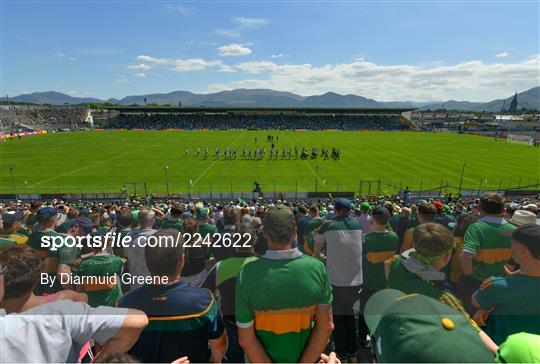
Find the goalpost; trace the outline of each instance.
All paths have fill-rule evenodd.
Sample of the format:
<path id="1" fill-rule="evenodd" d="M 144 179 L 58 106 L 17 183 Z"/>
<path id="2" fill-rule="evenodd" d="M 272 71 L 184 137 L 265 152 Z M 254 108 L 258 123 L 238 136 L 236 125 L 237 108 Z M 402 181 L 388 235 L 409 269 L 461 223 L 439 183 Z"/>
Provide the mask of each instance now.
<path id="1" fill-rule="evenodd" d="M 508 134 L 506 139 L 507 143 L 516 144 L 522 144 L 532 146 L 534 141 L 534 139 L 532 136 L 515 134 Z"/>
<path id="2" fill-rule="evenodd" d="M 139 196 L 138 193 L 144 192 L 144 196 L 148 196 L 146 182 L 144 181 L 128 181 L 123 184 L 126 186 L 128 196 Z M 131 187 L 131 191 L 129 191 L 129 187 Z"/>

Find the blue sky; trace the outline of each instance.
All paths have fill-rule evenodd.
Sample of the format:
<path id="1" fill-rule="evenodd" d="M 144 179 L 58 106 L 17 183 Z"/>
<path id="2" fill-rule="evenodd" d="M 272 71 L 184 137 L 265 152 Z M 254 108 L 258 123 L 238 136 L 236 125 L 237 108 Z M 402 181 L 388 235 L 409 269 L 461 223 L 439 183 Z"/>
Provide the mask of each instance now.
<path id="1" fill-rule="evenodd" d="M 237 88 L 269 88 L 309 95 L 332 91 L 344 94 L 350 93 L 385 101 L 394 100 L 430 101 L 451 99 L 485 101 L 512 94 L 540 84 L 539 2 L 308 2 L 283 2 L 65 1 L 1 1 L 1 37 L 2 45 L 1 94 L 15 95 L 28 92 L 54 90 L 72 95 L 105 98 L 137 94 L 183 90 L 204 93 Z"/>

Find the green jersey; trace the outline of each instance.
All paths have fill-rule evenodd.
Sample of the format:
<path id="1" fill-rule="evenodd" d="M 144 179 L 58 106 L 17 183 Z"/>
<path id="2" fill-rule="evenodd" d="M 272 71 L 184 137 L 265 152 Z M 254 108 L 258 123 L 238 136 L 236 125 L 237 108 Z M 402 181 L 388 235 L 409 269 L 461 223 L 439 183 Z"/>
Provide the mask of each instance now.
<path id="1" fill-rule="evenodd" d="M 485 310 L 490 311 L 487 323 L 486 333 L 499 345 L 510 335 L 521 332 L 525 332 L 540 335 L 540 277 L 518 274 L 510 277 L 491 277 L 483 282 L 480 289 L 475 293 L 475 297 L 481 308 Z"/>
<path id="2" fill-rule="evenodd" d="M 480 331 L 478 326 L 469 316 L 466 312 L 461 301 L 450 292 L 450 288 L 444 280 L 445 274 L 437 271 L 433 268 L 427 267 L 423 270 L 419 269 L 418 272 L 414 272 L 404 266 L 405 259 L 412 259 L 402 255 L 393 258 L 385 264 L 389 264 L 389 271 L 387 279 L 387 284 L 388 288 L 396 289 L 408 294 L 421 294 L 438 300 L 458 311 L 468 318 L 470 323 L 476 330 Z"/>
<path id="3" fill-rule="evenodd" d="M 398 235 L 391 231 L 377 232 L 374 231 L 365 235 L 365 241 L 363 247 L 363 257 L 362 261 L 363 277 L 363 286 L 371 290 L 376 291 L 386 288 L 386 280 L 384 268 L 384 262 L 392 258 L 399 246 L 399 240 Z"/>
<path id="4" fill-rule="evenodd" d="M 65 264 L 71 266 L 75 265 L 80 255 L 79 247 L 73 246 L 66 246 L 65 244 L 67 235 L 52 230 L 40 231 L 39 230 L 32 233 L 28 241 L 28 245 L 38 251 L 38 254 L 44 263 L 44 272 L 50 275 L 55 276 L 57 273 L 59 264 Z M 56 279 L 53 287 L 48 286 L 41 286 L 39 283 L 36 290 L 37 294 L 50 293 L 56 292 L 62 289 L 61 285 L 58 279 Z M 63 240 L 60 246 L 55 250 L 51 250 L 52 242 L 50 239 L 50 246 L 46 246 L 45 237 L 58 239 L 60 238 Z"/>
<path id="5" fill-rule="evenodd" d="M 84 292 L 88 295 L 89 303 L 93 308 L 101 305 L 116 307 L 117 302 L 121 296 L 120 284 L 117 275 L 121 270 L 123 265 L 122 261 L 119 257 L 112 255 L 97 255 L 86 259 L 82 260 L 77 275 L 83 277 L 91 277 L 95 278 L 95 282 L 89 282 L 82 285 Z M 114 281 L 111 277 L 115 277 Z"/>
<path id="6" fill-rule="evenodd" d="M 168 229 L 170 228 L 175 229 L 179 231 L 182 231 L 183 226 L 183 222 L 181 219 L 175 220 L 164 219 L 160 225 L 160 229 Z"/>
<path id="7" fill-rule="evenodd" d="M 502 231 L 507 230 L 513 231 L 517 228 L 501 217 L 484 216 L 479 221 L 470 225 L 467 229 L 464 238 L 463 247 L 463 251 L 474 254 L 473 265 L 473 271 L 471 277 L 481 282 L 492 276 L 504 276 L 504 265 L 511 257 L 511 252 L 510 248 L 511 242 L 511 238 L 500 235 Z"/>
<path id="8" fill-rule="evenodd" d="M 265 255 L 258 259 L 244 265 L 238 274 L 236 286 L 236 319 L 238 327 L 243 328 L 254 326 L 256 334 L 258 338 L 271 360 L 275 362 L 297 362 L 302 355 L 311 333 L 317 305 L 327 305 L 332 303 L 332 291 L 324 265 L 316 259 L 302 253 L 297 249 L 282 251 L 268 250 Z"/>
<path id="9" fill-rule="evenodd" d="M 316 234 L 318 229 L 323 223 L 325 219 L 319 218 L 315 218 L 310 220 L 306 229 L 304 233 L 304 237 L 303 248 L 304 252 L 312 256 L 313 256 L 314 252 L 314 238 Z"/>

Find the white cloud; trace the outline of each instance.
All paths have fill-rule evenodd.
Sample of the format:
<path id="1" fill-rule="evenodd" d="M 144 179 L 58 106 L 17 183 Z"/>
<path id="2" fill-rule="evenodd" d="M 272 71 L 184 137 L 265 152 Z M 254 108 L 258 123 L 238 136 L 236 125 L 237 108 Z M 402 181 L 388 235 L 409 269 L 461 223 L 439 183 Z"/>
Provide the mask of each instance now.
<path id="1" fill-rule="evenodd" d="M 140 78 L 146 78 L 146 74 L 141 72 L 138 73 L 137 74 L 136 72 L 135 77 Z"/>
<path id="2" fill-rule="evenodd" d="M 343 94 L 356 94 L 384 101 L 402 100 L 423 101 L 435 101 L 453 99 L 475 101 L 486 101 L 507 96 L 515 90 L 524 90 L 538 85 L 538 68 L 540 64 L 540 55 L 535 55 L 518 63 L 487 63 L 477 60 L 466 61 L 451 65 L 426 66 L 398 65 L 381 65 L 361 59 L 357 59 L 350 63 L 329 64 L 320 66 L 309 64 L 291 64 L 279 65 L 269 61 L 244 62 L 231 66 L 237 70 L 249 74 L 262 76 L 256 79 L 248 78 L 221 84 L 212 84 L 208 86 L 209 91 L 224 90 L 238 88 L 269 88 L 277 90 L 293 92 L 304 95 L 320 94 L 331 91 Z"/>
<path id="3" fill-rule="evenodd" d="M 172 12 L 178 13 L 182 15 L 189 15 L 193 14 L 193 10 L 191 7 L 187 7 L 179 5 L 169 5 L 165 6 L 165 9 Z"/>
<path id="4" fill-rule="evenodd" d="M 227 38 L 238 38 L 242 36 L 241 32 L 237 29 L 227 29 L 217 28 L 219 29 L 215 29 L 213 33 L 216 35 Z"/>
<path id="5" fill-rule="evenodd" d="M 243 56 L 251 54 L 252 52 L 250 48 L 246 47 L 242 44 L 233 43 L 228 45 L 224 45 L 218 48 L 218 54 L 221 56 Z"/>
<path id="6" fill-rule="evenodd" d="M 71 61 L 75 61 L 78 59 L 74 57 L 68 57 L 67 60 Z"/>
<path id="7" fill-rule="evenodd" d="M 510 54 L 506 52 L 502 52 L 495 55 L 497 56 L 494 57 L 499 58 L 504 58 L 508 56 Z"/>
<path id="8" fill-rule="evenodd" d="M 224 63 L 220 60 L 213 60 L 209 61 L 201 58 L 177 59 L 163 58 L 155 58 L 150 56 L 144 55 L 139 55 L 136 60 L 140 61 L 145 62 L 160 66 L 165 66 L 170 69 L 174 71 L 181 72 L 200 71 L 209 68 L 219 68 L 224 67 Z"/>
<path id="9" fill-rule="evenodd" d="M 146 71 L 150 70 L 151 67 L 143 63 L 140 64 L 133 65 L 129 65 L 128 68 L 135 71 Z"/>
<path id="10" fill-rule="evenodd" d="M 235 17 L 231 19 L 232 22 L 239 25 L 240 27 L 248 29 L 252 29 L 261 27 L 265 26 L 268 22 L 266 19 L 262 18 L 251 18 L 239 16 L 240 17 Z"/>
<path id="11" fill-rule="evenodd" d="M 489 63 L 479 60 L 468 60 L 453 64 L 433 64 L 409 65 L 405 64 L 383 65 L 360 58 L 347 62 L 321 65 L 305 64 L 278 64 L 270 60 L 263 60 L 234 63 L 226 63 L 221 60 L 207 60 L 200 58 L 177 59 L 167 58 L 157 58 L 147 55 L 139 55 L 136 61 L 155 67 L 160 67 L 182 73 L 209 70 L 224 72 L 236 72 L 235 81 L 207 85 L 209 91 L 243 88 L 266 88 L 297 93 L 303 95 L 321 94 L 330 91 L 342 94 L 355 94 L 383 101 L 408 100 L 415 101 L 435 101 L 450 100 L 487 101 L 508 96 L 516 90 L 524 90 L 539 85 L 538 70 L 540 63 L 540 53 L 516 63 L 505 63 L 501 61 Z"/>
<path id="12" fill-rule="evenodd" d="M 273 54 L 269 57 L 272 58 L 281 58 L 289 56 L 282 53 L 278 53 L 280 54 Z"/>
<path id="13" fill-rule="evenodd" d="M 239 70 L 251 74 L 258 74 L 263 72 L 272 71 L 277 71 L 280 67 L 274 63 L 270 61 L 252 61 L 250 62 L 245 62 L 235 65 L 234 67 Z"/>

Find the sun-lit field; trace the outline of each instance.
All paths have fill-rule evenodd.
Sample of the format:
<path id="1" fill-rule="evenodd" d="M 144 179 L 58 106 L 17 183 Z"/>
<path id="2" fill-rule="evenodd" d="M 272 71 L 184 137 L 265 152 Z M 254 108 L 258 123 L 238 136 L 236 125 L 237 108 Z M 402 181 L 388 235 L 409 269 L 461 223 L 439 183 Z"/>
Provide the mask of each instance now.
<path id="1" fill-rule="evenodd" d="M 84 193 L 119 192 L 125 182 L 134 181 L 145 182 L 149 193 L 166 193 L 166 176 L 167 172 L 170 193 L 207 191 L 251 191 L 255 180 L 261 183 L 263 191 L 291 192 L 298 191 L 314 191 L 316 182 L 318 191 L 352 191 L 365 193 L 363 180 L 380 180 L 382 190 L 387 193 L 395 192 L 400 186 L 425 190 L 445 185 L 458 186 L 462 167 L 466 163 L 462 187 L 473 189 L 494 189 L 535 184 L 540 176 L 540 149 L 484 137 L 438 133 L 392 132 L 352 132 L 330 131 L 317 132 L 301 131 L 292 132 L 232 131 L 105 131 L 60 133 L 26 137 L 21 140 L 0 142 L 0 192 L 13 193 L 16 186 L 18 193 Z M 281 160 L 281 147 L 290 148 L 294 151 L 294 146 L 311 151 L 312 147 L 340 148 L 341 160 L 297 159 Z M 264 160 L 242 160 L 243 146 L 271 149 L 266 137 L 269 133 L 278 136 L 279 160 L 269 160 L 268 152 Z M 213 154 L 217 145 L 223 153 L 223 147 L 236 148 L 238 157 L 234 160 L 216 159 Z M 202 156 L 196 157 L 196 148 L 201 146 Z M 210 154 L 208 160 L 203 155 L 207 146 Z M 189 155 L 185 156 L 185 147 L 189 147 Z"/>

